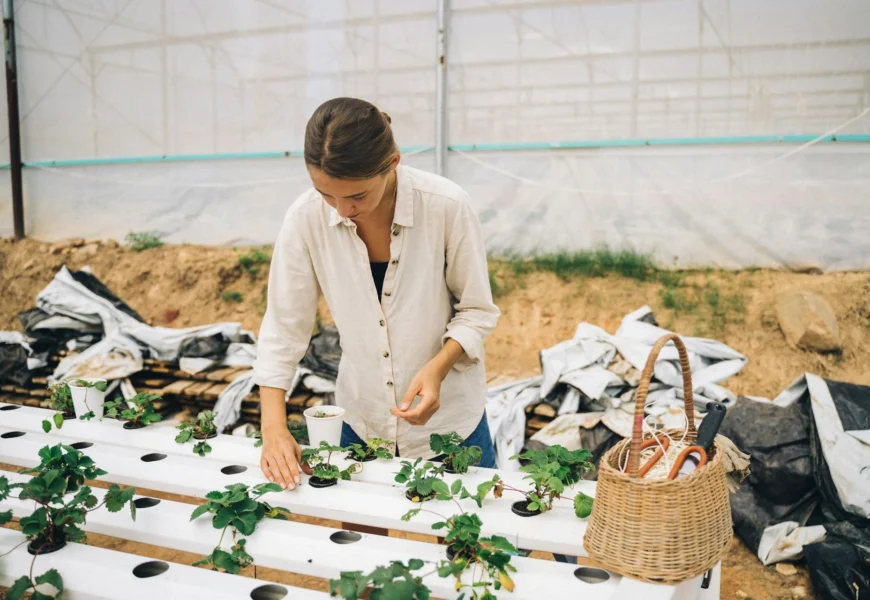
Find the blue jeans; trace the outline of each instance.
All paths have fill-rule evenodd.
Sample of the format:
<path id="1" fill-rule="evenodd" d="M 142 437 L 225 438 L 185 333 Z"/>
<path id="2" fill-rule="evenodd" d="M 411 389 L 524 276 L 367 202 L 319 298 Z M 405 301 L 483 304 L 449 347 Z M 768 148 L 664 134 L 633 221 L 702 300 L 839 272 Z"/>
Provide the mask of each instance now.
<path id="1" fill-rule="evenodd" d="M 480 462 L 477 466 L 493 469 L 497 467 L 495 452 L 487 420 L 485 410 L 483 417 L 473 432 L 465 439 L 461 445 L 466 447 L 477 446 L 481 448 L 482 452 L 482 457 Z M 346 447 L 353 443 L 362 444 L 366 444 L 347 423 L 343 423 L 341 437 L 340 445 Z M 435 461 L 441 462 L 444 458 L 444 454 L 433 459 Z M 395 456 L 399 456 L 397 447 Z"/>

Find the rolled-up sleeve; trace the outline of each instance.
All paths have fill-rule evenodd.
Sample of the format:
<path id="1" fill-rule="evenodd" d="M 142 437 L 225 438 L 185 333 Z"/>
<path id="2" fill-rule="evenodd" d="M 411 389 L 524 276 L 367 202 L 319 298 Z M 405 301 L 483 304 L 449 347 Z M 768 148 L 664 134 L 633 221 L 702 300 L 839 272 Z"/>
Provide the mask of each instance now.
<path id="1" fill-rule="evenodd" d="M 452 338 L 462 346 L 464 354 L 455 365 L 456 370 L 466 370 L 479 362 L 484 354 L 484 340 L 496 326 L 500 313 L 492 299 L 485 247 L 480 222 L 470 205 L 464 199 L 457 202 L 455 216 L 447 233 L 446 258 L 446 283 L 451 294 L 455 299 L 454 314 L 442 339 L 442 344 Z"/>
<path id="2" fill-rule="evenodd" d="M 306 353 L 311 337 L 316 317 L 319 286 L 312 264 L 311 257 L 302 233 L 304 216 L 300 206 L 294 206 L 289 211 L 280 231 L 273 253 L 268 284 L 267 307 L 261 327 L 257 345 L 257 356 L 254 365 L 254 381 L 259 385 L 287 390 L 291 385 L 299 363 Z"/>

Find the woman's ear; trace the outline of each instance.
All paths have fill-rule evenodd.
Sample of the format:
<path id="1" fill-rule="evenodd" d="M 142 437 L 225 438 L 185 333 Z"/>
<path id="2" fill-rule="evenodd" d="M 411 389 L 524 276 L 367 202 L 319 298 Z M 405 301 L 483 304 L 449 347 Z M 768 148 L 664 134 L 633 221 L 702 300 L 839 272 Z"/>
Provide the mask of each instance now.
<path id="1" fill-rule="evenodd" d="M 401 159 L 401 154 L 397 151 L 393 157 L 390 163 L 390 169 L 395 170 L 400 163 Z"/>

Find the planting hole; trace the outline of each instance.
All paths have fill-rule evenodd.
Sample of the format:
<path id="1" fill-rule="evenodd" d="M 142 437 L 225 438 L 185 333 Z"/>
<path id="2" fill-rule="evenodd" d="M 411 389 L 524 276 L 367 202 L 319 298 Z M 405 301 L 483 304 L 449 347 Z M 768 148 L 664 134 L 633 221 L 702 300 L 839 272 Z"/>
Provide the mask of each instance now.
<path id="1" fill-rule="evenodd" d="M 358 533 L 350 531 L 339 531 L 330 535 L 330 540 L 337 544 L 351 544 L 360 541 L 362 536 Z"/>
<path id="2" fill-rule="evenodd" d="M 7 405 L 0 407 L 0 411 L 6 411 L 15 410 L 21 408 L 21 406 L 19 405 Z"/>
<path id="3" fill-rule="evenodd" d="M 90 442 L 77 442 L 72 444 L 71 443 L 71 447 L 75 449 L 80 450 L 88 448 L 94 445 Z"/>
<path id="4" fill-rule="evenodd" d="M 148 508 L 155 506 L 160 503 L 160 500 L 155 498 L 143 497 L 144 498 L 139 498 L 133 501 L 133 503 L 137 509 L 141 509 Z"/>
<path id="5" fill-rule="evenodd" d="M 584 582 L 591 584 L 596 584 L 605 582 L 610 579 L 610 574 L 606 571 L 601 569 L 589 567 L 580 567 L 574 571 L 574 576 Z"/>
<path id="6" fill-rule="evenodd" d="M 247 467 L 239 465 L 232 465 L 221 468 L 221 472 L 228 475 L 232 475 L 241 473 L 246 471 Z"/>
<path id="7" fill-rule="evenodd" d="M 147 578 L 160 575 L 169 569 L 169 564 L 162 561 L 149 561 L 137 565 L 133 570 L 133 574 L 138 578 Z"/>
<path id="8" fill-rule="evenodd" d="M 26 432 L 18 431 L 12 431 L 4 433 L 0 436 L 0 437 L 5 439 L 16 438 L 25 435 Z"/>
<path id="9" fill-rule="evenodd" d="M 152 454 L 147 454 L 141 457 L 142 462 L 153 462 L 162 460 L 168 457 L 167 455 L 159 453 L 150 453 Z"/>
<path id="10" fill-rule="evenodd" d="M 286 597 L 289 591 L 284 586 L 273 584 L 268 584 L 256 588 L 251 592 L 250 597 L 254 600 L 279 600 Z"/>

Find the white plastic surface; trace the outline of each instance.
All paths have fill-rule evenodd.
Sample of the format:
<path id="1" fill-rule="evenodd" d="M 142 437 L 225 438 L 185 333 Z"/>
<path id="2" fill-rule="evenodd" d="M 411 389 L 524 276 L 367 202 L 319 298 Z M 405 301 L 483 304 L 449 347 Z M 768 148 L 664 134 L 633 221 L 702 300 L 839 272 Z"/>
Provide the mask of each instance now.
<path id="1" fill-rule="evenodd" d="M 190 496 L 204 497 L 206 493 L 236 482 L 252 485 L 266 481 L 259 469 L 206 458 L 149 452 L 95 441 L 86 451 L 99 467 L 109 472 L 103 480 Z M 456 512 L 451 503 L 432 501 L 425 503 L 425 509 L 439 512 L 440 517 L 424 512 L 406 523 L 399 518 L 417 505 L 406 499 L 402 490 L 364 482 L 341 482 L 334 487 L 322 489 L 312 488 L 304 483 L 293 491 L 285 491 L 272 497 L 272 504 L 285 507 L 299 514 L 377 527 L 431 534 L 431 524 Z M 585 556 L 582 542 L 587 522 L 576 518 L 571 507 L 565 503 L 544 514 L 529 519 L 516 516 L 509 510 L 513 499 L 506 496 L 500 499 L 488 499 L 481 510 L 470 500 L 460 502 L 465 510 L 475 510 L 484 522 L 483 535 L 502 535 L 520 548 L 546 551 L 575 556 Z M 79 437 L 71 437 L 27 431 L 24 435 L 5 440 L 1 436 L 14 430 L 0 426 L 0 462 L 30 467 L 38 463 L 38 451 L 42 446 L 85 441 Z M 156 454 L 167 457 L 151 462 L 142 461 L 140 457 Z M 234 466 L 244 468 L 243 472 L 225 474 L 222 470 Z"/>
<path id="2" fill-rule="evenodd" d="M 432 573 L 423 580 L 436 597 L 450 598 L 455 595 L 453 578 L 440 578 L 433 570 L 435 564 L 446 559 L 445 546 L 362 533 L 359 542 L 341 544 L 331 541 L 330 537 L 341 530 L 294 522 L 267 519 L 260 522 L 254 534 L 248 538 L 246 549 L 254 558 L 254 564 L 322 578 L 338 578 L 341 571 L 370 571 L 391 561 L 418 558 L 428 563 L 421 572 Z M 82 527 L 87 531 L 200 554 L 209 554 L 219 538 L 219 531 L 212 526 L 210 515 L 191 522 L 189 518 L 194 506 L 162 499 L 156 506 L 138 509 L 136 522 L 132 521 L 127 510 L 116 513 L 99 510 L 88 515 L 88 522 Z M 581 597 L 587 600 L 621 599 L 621 577 L 611 574 L 610 580 L 594 584 L 584 582 L 574 576 L 576 565 L 519 557 L 514 557 L 511 562 L 518 570 L 512 577 L 516 585 L 515 592 L 509 596 L 517 600 L 538 600 L 542 598 Z M 32 512 L 32 503 L 10 498 L 0 504 L 0 510 L 12 509 L 18 517 Z M 0 471 L 11 482 L 25 481 L 29 476 Z M 106 492 L 102 489 L 91 488 L 100 501 Z M 270 494 L 262 498 L 269 503 Z"/>
<path id="3" fill-rule="evenodd" d="M 65 587 L 64 600 L 145 600 L 164 599 L 241 600 L 249 598 L 252 591 L 261 586 L 274 584 L 246 577 L 216 572 L 200 568 L 170 563 L 167 571 L 152 577 L 141 578 L 134 575 L 133 568 L 152 559 L 135 555 L 81 544 L 70 543 L 60 551 L 36 557 L 34 577 L 54 567 L 61 575 Z M 22 545 L 3 558 L 3 567 L 0 571 L 0 585 L 9 586 L 19 577 L 29 572 L 33 557 L 27 552 L 26 545 Z M 329 598 L 327 593 L 283 586 L 289 592 L 283 600 L 319 600 Z M 21 533 L 0 527 L 0 554 L 5 553 L 25 539 Z"/>

